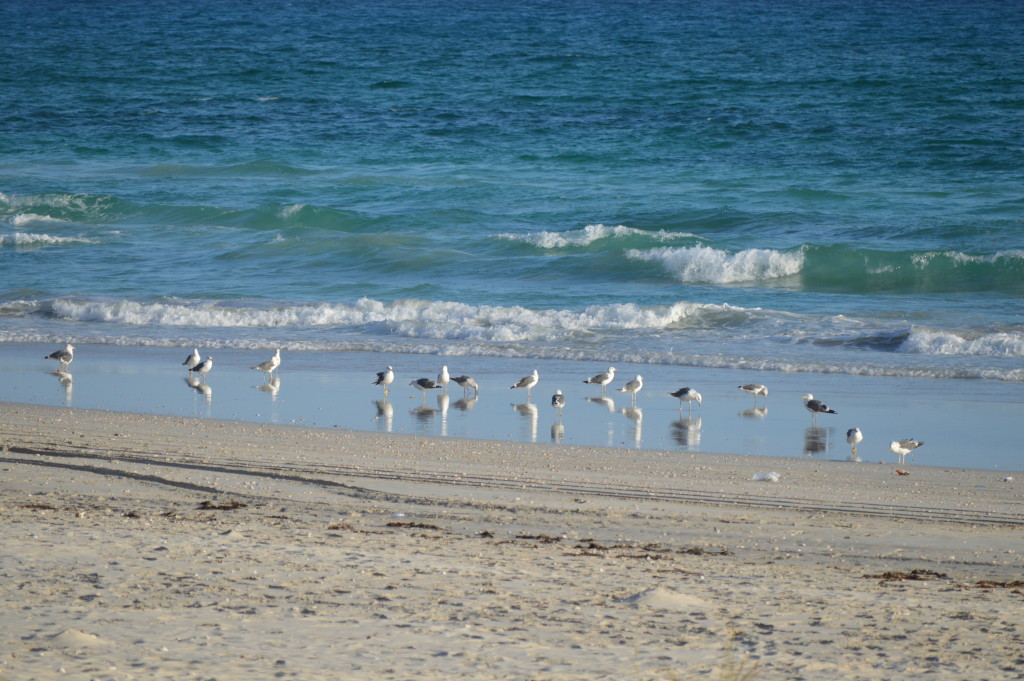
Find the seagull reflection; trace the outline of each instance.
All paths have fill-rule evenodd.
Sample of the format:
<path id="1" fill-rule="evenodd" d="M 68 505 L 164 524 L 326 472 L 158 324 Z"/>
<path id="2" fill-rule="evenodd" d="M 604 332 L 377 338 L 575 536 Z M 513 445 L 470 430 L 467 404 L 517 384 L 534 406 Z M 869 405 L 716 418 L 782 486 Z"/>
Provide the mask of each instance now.
<path id="1" fill-rule="evenodd" d="M 73 377 L 71 373 L 63 370 L 58 370 L 56 373 L 58 380 L 64 391 L 65 403 L 70 406 L 72 400 L 73 386 Z"/>
<path id="2" fill-rule="evenodd" d="M 643 415 L 642 408 L 635 406 L 632 406 L 621 409 L 621 413 L 633 422 L 633 428 L 632 428 L 635 446 L 640 448 L 642 441 L 642 425 Z"/>
<path id="3" fill-rule="evenodd" d="M 613 399 L 609 397 L 586 397 L 587 401 L 604 406 L 609 412 L 613 413 L 617 410 Z"/>
<path id="4" fill-rule="evenodd" d="M 512 404 L 513 408 L 528 421 L 528 426 L 530 430 L 530 442 L 536 442 L 537 437 L 538 415 L 538 408 L 531 402 L 526 403 Z"/>
<path id="5" fill-rule="evenodd" d="M 386 398 L 382 400 L 375 400 L 374 403 L 376 410 L 376 415 L 373 420 L 378 422 L 378 429 L 382 425 L 385 432 L 392 433 L 394 410 L 392 404 Z"/>
<path id="6" fill-rule="evenodd" d="M 560 420 L 552 424 L 551 429 L 551 441 L 555 444 L 560 444 L 563 440 L 565 431 L 564 426 Z"/>
<path id="7" fill-rule="evenodd" d="M 212 387 L 203 381 L 193 376 L 189 376 L 184 379 L 187 385 L 198 393 L 203 395 L 208 400 L 212 400 Z"/>
<path id="8" fill-rule="evenodd" d="M 428 424 L 431 420 L 438 412 L 436 408 L 425 405 L 421 405 L 410 410 L 410 414 L 418 421 L 422 424 Z"/>
<path id="9" fill-rule="evenodd" d="M 804 442 L 804 455 L 811 456 L 827 453 L 828 449 L 828 442 L 829 428 L 813 426 L 805 429 Z"/>
<path id="10" fill-rule="evenodd" d="M 671 430 L 672 436 L 678 444 L 688 448 L 696 448 L 700 446 L 701 438 L 702 416 L 682 418 L 671 423 Z"/>
<path id="11" fill-rule="evenodd" d="M 462 411 L 467 412 L 473 409 L 479 398 L 475 395 L 472 397 L 459 399 L 453 403 L 454 407 Z"/>
<path id="12" fill-rule="evenodd" d="M 760 407 L 755 407 L 746 409 L 739 412 L 737 414 L 743 418 L 754 419 L 764 419 L 768 412 L 768 408 L 765 406 Z"/>
<path id="13" fill-rule="evenodd" d="M 277 395 L 279 391 L 281 382 L 279 377 L 274 376 L 267 381 L 266 383 L 255 386 L 256 389 L 269 393 L 272 399 L 276 399 Z"/>
<path id="14" fill-rule="evenodd" d="M 437 400 L 438 408 L 441 414 L 441 436 L 447 436 L 447 414 L 450 402 L 450 396 L 446 393 L 439 393 L 437 396 Z"/>

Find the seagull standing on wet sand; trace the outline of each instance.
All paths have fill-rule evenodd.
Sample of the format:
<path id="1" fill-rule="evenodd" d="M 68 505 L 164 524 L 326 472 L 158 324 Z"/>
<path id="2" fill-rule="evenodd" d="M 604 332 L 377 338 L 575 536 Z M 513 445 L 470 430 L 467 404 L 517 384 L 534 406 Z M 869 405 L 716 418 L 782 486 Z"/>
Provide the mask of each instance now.
<path id="1" fill-rule="evenodd" d="M 607 371 L 593 376 L 583 381 L 586 384 L 597 384 L 601 386 L 602 395 L 604 395 L 606 391 L 606 386 L 612 382 L 616 371 L 616 367 L 609 367 Z"/>
<path id="2" fill-rule="evenodd" d="M 383 386 L 384 394 L 388 394 L 388 387 L 393 381 L 395 377 L 392 366 L 388 365 L 385 371 L 377 372 L 375 382 L 372 384 L 376 385 Z"/>
<path id="3" fill-rule="evenodd" d="M 893 453 L 897 454 L 899 463 L 903 465 L 905 456 L 924 444 L 924 442 L 914 440 L 913 437 L 891 442 L 890 449 Z"/>
<path id="4" fill-rule="evenodd" d="M 194 348 L 191 354 L 187 356 L 182 365 L 186 367 L 191 375 L 195 366 L 201 362 L 201 356 L 199 353 L 197 348 Z"/>
<path id="5" fill-rule="evenodd" d="M 477 396 L 479 393 L 479 388 L 474 378 L 467 375 L 463 375 L 451 378 L 451 380 L 464 389 L 464 396 L 468 395 L 469 390 L 472 389 Z"/>
<path id="6" fill-rule="evenodd" d="M 205 376 L 212 369 L 213 363 L 212 356 L 208 356 L 205 360 L 196 365 L 192 368 L 192 372 L 198 373 L 203 379 L 204 384 L 205 382 Z"/>
<path id="7" fill-rule="evenodd" d="M 808 393 L 800 398 L 805 400 L 805 408 L 812 413 L 812 422 L 816 422 L 816 417 L 818 413 L 836 414 L 837 412 L 831 409 L 821 401 L 814 398 L 812 394 Z"/>
<path id="8" fill-rule="evenodd" d="M 527 400 L 529 401 L 531 397 L 531 390 L 539 381 L 539 373 L 535 368 L 531 375 L 522 378 L 510 387 L 510 389 L 525 388 L 527 391 Z"/>
<path id="9" fill-rule="evenodd" d="M 855 427 L 848 430 L 847 433 L 847 441 L 851 446 L 853 455 L 857 456 L 857 445 L 863 440 L 863 436 L 861 430 Z"/>
<path id="10" fill-rule="evenodd" d="M 274 356 L 270 359 L 259 364 L 259 365 L 252 367 L 253 370 L 258 370 L 267 373 L 269 379 L 275 370 L 279 367 L 281 359 L 280 356 L 280 349 L 277 349 Z"/>
<path id="11" fill-rule="evenodd" d="M 643 378 L 641 375 L 637 375 L 634 380 L 628 382 L 622 387 L 617 390 L 620 392 L 627 392 L 631 394 L 633 404 L 635 405 L 637 393 L 643 388 Z"/>
<path id="12" fill-rule="evenodd" d="M 412 381 L 408 384 L 414 387 L 421 391 L 421 395 L 425 402 L 425 397 L 426 391 L 433 389 L 439 389 L 442 387 L 429 378 L 420 378 Z"/>
<path id="13" fill-rule="evenodd" d="M 738 386 L 739 389 L 754 396 L 755 404 L 756 406 L 757 398 L 760 394 L 767 398 L 768 392 L 768 388 L 762 384 L 756 383 L 747 384 Z"/>
<path id="14" fill-rule="evenodd" d="M 557 389 L 551 400 L 552 407 L 554 407 L 558 416 L 562 416 L 562 410 L 565 404 L 565 398 L 561 390 Z"/>
<path id="15" fill-rule="evenodd" d="M 688 402 L 690 411 L 692 411 L 692 404 L 695 400 L 699 406 L 702 404 L 702 395 L 694 389 L 688 387 L 684 387 L 668 394 L 679 399 L 679 409 L 681 414 L 683 402 Z"/>
<path id="16" fill-rule="evenodd" d="M 447 365 L 444 365 L 438 375 L 437 380 L 437 384 L 439 385 L 443 392 L 447 392 L 447 386 L 450 381 L 450 377 Z"/>
<path id="17" fill-rule="evenodd" d="M 74 346 L 69 343 L 65 345 L 64 349 L 55 351 L 47 356 L 43 359 L 53 359 L 59 362 L 58 372 L 62 369 L 67 369 L 73 359 Z"/>

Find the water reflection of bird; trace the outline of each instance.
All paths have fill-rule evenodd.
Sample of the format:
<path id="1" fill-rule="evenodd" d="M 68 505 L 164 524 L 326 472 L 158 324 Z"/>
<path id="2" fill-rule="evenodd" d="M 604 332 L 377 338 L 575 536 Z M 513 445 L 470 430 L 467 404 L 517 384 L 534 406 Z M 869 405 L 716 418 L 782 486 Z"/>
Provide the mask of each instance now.
<path id="1" fill-rule="evenodd" d="M 613 399 L 608 397 L 587 397 L 587 401 L 604 406 L 609 412 L 616 412 L 616 407 Z"/>
<path id="2" fill-rule="evenodd" d="M 912 452 L 924 444 L 924 442 L 914 440 L 913 438 L 908 438 L 897 441 L 890 442 L 890 450 L 897 455 L 899 464 L 903 464 L 906 455 Z"/>
<path id="3" fill-rule="evenodd" d="M 672 435 L 676 442 L 685 447 L 691 448 L 700 446 L 701 436 L 702 416 L 682 418 L 676 421 L 672 422 Z"/>
<path id="4" fill-rule="evenodd" d="M 454 407 L 462 411 L 467 412 L 473 409 L 479 398 L 475 396 L 471 397 L 465 397 L 460 399 L 453 403 Z"/>
<path id="5" fill-rule="evenodd" d="M 256 386 L 257 389 L 269 393 L 272 398 L 276 398 L 280 389 L 281 381 L 280 377 L 274 376 L 267 381 L 266 383 Z"/>
<path id="6" fill-rule="evenodd" d="M 828 450 L 828 429 L 814 426 L 805 429 L 804 454 L 810 456 L 826 453 Z"/>
<path id="7" fill-rule="evenodd" d="M 393 417 L 394 411 L 391 403 L 386 399 L 373 401 L 377 412 L 374 420 L 382 423 L 384 427 L 385 432 L 392 433 Z"/>
<path id="8" fill-rule="evenodd" d="M 764 419 L 768 412 L 768 409 L 765 405 L 760 407 L 754 407 L 740 411 L 738 415 L 744 418 L 749 418 Z"/>

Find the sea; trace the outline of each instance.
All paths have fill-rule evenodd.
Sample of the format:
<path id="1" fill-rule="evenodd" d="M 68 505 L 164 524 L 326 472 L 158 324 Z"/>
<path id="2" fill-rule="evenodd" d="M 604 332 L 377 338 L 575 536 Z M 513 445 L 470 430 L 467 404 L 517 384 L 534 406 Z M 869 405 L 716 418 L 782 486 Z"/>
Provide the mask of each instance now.
<path id="1" fill-rule="evenodd" d="M 584 376 L 613 364 L 646 367 L 649 376 L 694 369 L 754 372 L 761 379 L 833 376 L 932 381 L 933 390 L 958 395 L 996 384 L 1001 395 L 1024 396 L 1024 11 L 1011 0 L 816 1 L 530 0 L 513 3 L 442 0 L 73 3 L 6 0 L 0 4 L 0 85 L 0 343 L 174 349 L 241 352 L 328 353 L 379 371 L 396 356 L 423 356 L 431 366 L 464 358 L 576 363 Z"/>

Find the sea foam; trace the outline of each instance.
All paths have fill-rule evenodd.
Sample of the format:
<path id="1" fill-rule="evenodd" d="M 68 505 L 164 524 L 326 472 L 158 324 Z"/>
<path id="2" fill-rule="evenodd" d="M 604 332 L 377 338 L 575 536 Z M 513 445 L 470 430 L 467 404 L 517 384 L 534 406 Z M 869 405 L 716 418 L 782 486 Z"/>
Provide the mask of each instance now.
<path id="1" fill-rule="evenodd" d="M 970 336 L 952 331 L 914 327 L 899 348 L 898 352 L 918 354 L 986 356 L 991 357 L 1024 357 L 1024 333 L 1003 331 L 979 334 Z"/>
<path id="2" fill-rule="evenodd" d="M 561 232 L 547 231 L 523 234 L 505 233 L 497 235 L 498 239 L 527 243 L 542 249 L 551 249 L 587 246 L 604 239 L 631 237 L 639 237 L 661 242 L 666 242 L 681 239 L 700 238 L 693 234 L 669 232 L 664 230 L 654 232 L 642 230 L 621 225 L 615 226 L 608 226 L 601 224 L 592 224 L 581 229 Z"/>
<path id="3" fill-rule="evenodd" d="M 766 249 L 747 249 L 734 253 L 701 245 L 688 247 L 664 247 L 647 250 L 629 249 L 626 254 L 631 259 L 659 263 L 678 280 L 687 283 L 727 284 L 781 278 L 799 273 L 804 265 L 805 257 L 803 250 L 785 251 Z"/>
<path id="4" fill-rule="evenodd" d="M 76 243 L 82 243 L 84 244 L 95 243 L 93 240 L 81 237 L 62 237 L 45 234 L 38 234 L 17 232 L 12 234 L 0 234 L 0 247 L 4 246 L 25 247 L 58 245 Z"/>

